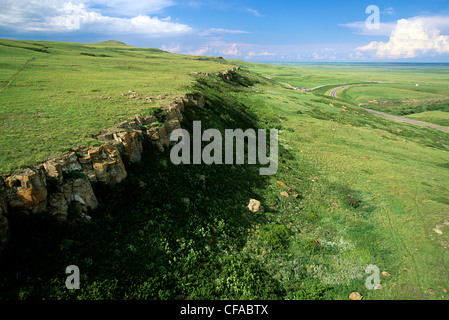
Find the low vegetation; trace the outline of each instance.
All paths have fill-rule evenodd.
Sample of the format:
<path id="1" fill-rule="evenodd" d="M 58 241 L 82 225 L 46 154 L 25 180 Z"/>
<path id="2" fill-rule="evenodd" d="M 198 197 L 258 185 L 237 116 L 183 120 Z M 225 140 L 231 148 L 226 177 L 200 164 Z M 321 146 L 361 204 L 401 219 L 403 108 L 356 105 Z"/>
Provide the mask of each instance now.
<path id="1" fill-rule="evenodd" d="M 96 143 L 91 137 L 103 129 L 111 127 L 117 122 L 172 102 L 174 97 L 183 95 L 194 80 L 193 72 L 213 73 L 230 69 L 229 64 L 197 59 L 191 56 L 173 55 L 153 48 L 134 48 L 118 42 L 105 42 L 97 44 L 85 44 L 49 42 L 0 40 L 0 107 L 0 133 L 2 137 L 0 144 L 0 174 L 19 170 L 65 152 L 75 145 L 88 145 Z"/>
<path id="2" fill-rule="evenodd" d="M 59 223 L 44 215 L 11 217 L 12 239 L 0 262 L 0 298 L 6 299 L 347 299 L 354 290 L 367 299 L 446 299 L 449 286 L 447 249 L 449 231 L 444 223 L 449 211 L 449 161 L 449 135 L 444 132 L 397 122 L 375 116 L 359 108 L 357 103 L 312 92 L 300 92 L 286 88 L 280 81 L 307 88 L 323 84 L 404 79 L 404 70 L 389 73 L 388 78 L 377 79 L 374 66 L 360 68 L 325 66 L 327 73 L 312 66 L 285 66 L 265 65 L 219 59 L 202 60 L 160 52 L 152 53 L 119 44 L 109 50 L 100 45 L 79 45 L 75 59 L 85 59 L 85 72 L 104 70 L 84 88 L 71 87 L 78 99 L 63 104 L 66 88 L 51 94 L 55 110 L 79 110 L 74 107 L 91 103 L 99 114 L 94 129 L 122 117 L 153 106 L 120 94 L 132 90 L 153 96 L 164 93 L 156 83 L 173 84 L 169 95 L 202 93 L 206 98 L 206 106 L 187 110 L 182 126 L 191 131 L 193 120 L 201 120 L 203 130 L 210 128 L 223 129 L 246 128 L 279 129 L 279 170 L 274 176 L 259 176 L 259 165 L 172 165 L 168 150 L 162 153 L 149 147 L 140 164 L 129 168 L 129 176 L 124 182 L 111 188 L 98 189 L 99 207 L 90 213 L 91 222 L 79 221 L 73 216 L 68 223 Z M 242 66 L 232 80 L 197 74 L 193 83 L 189 71 L 216 71 L 230 64 Z M 70 291 L 65 288 L 65 267 L 75 264 L 80 267 L 82 289 Z M 380 290 L 369 290 L 365 285 L 367 265 L 377 265 L 382 273 Z M 182 72 L 169 74 L 163 79 L 148 81 L 149 70 L 158 69 L 162 78 L 169 59 L 187 68 Z M 58 127 L 67 126 L 66 137 L 78 126 L 89 121 L 70 117 Z M 10 105 L 12 120 L 23 125 L 28 120 Z M 264 209 L 254 213 L 246 207 L 252 198 L 260 201 Z M 83 56 L 89 47 L 95 47 L 95 54 L 108 54 L 115 58 Z M 38 91 L 46 83 L 28 82 L 28 90 Z M 94 104 L 100 93 L 118 100 L 113 103 L 106 99 Z M 14 150 L 12 136 L 1 152 Z M 57 46 L 69 46 L 65 44 L 51 44 L 46 55 L 51 56 Z M 35 101 L 27 106 L 34 114 L 41 104 Z M 11 90 L 21 83 L 15 80 L 1 95 Z M 13 167 L 10 159 L 4 161 L 4 169 Z M 124 70 L 115 66 L 127 60 Z M 124 76 L 115 86 L 113 77 Z M 28 50 L 20 63 L 29 59 Z M 95 79 L 103 85 L 91 86 Z M 38 99 L 49 99 L 43 92 Z M 153 55 L 148 60 L 139 55 Z"/>

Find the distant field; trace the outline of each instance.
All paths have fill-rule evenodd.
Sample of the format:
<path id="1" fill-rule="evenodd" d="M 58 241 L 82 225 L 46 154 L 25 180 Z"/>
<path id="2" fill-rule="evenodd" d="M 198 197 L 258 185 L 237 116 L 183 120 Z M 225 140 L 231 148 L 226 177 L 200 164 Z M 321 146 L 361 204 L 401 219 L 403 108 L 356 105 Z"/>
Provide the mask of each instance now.
<path id="1" fill-rule="evenodd" d="M 246 66 L 274 80 L 288 83 L 294 86 L 308 88 L 315 88 L 314 93 L 328 95 L 331 90 L 339 86 L 351 84 L 363 84 L 346 88 L 338 93 L 338 97 L 344 100 L 363 105 L 368 108 L 396 115 L 413 115 L 409 118 L 444 126 L 448 126 L 445 112 L 449 112 L 449 65 L 445 64 L 383 64 L 369 63 L 361 64 L 325 63 L 321 64 L 303 63 L 296 63 L 277 65 L 262 65 L 243 63 L 242 66 Z"/>
<path id="2" fill-rule="evenodd" d="M 377 84 L 375 85 L 367 85 L 350 87 L 344 90 L 344 91 L 338 95 L 343 99 L 359 103 L 366 103 L 392 100 L 401 101 L 405 103 L 411 99 L 449 99 L 449 88 L 444 85 L 424 85 L 416 86 L 412 84 Z"/>
<path id="3" fill-rule="evenodd" d="M 357 83 L 375 81 L 387 82 L 397 84 L 414 85 L 417 83 L 421 85 L 431 85 L 442 86 L 448 89 L 449 83 L 448 72 L 449 74 L 449 65 L 445 64 L 423 64 L 419 65 L 405 64 L 392 64 L 358 63 L 347 64 L 341 63 L 295 63 L 273 64 L 256 64 L 245 62 L 241 62 L 242 65 L 247 66 L 256 72 L 261 73 L 274 79 L 281 82 L 287 82 L 295 86 L 310 88 L 323 85 L 337 85 L 349 83 Z"/>
<path id="4" fill-rule="evenodd" d="M 220 63 L 220 59 L 170 54 L 157 49 L 145 48 L 134 48 L 115 41 L 96 44 L 85 44 L 56 42 L 0 40 L 0 136 L 0 172 L 5 173 L 43 161 L 49 157 L 58 155 L 76 145 L 93 143 L 91 135 L 111 126 L 121 119 L 126 119 L 138 113 L 144 113 L 153 107 L 170 103 L 175 96 L 183 95 L 194 79 L 190 74 L 194 72 L 218 72 L 228 69 L 229 65 Z M 133 97 L 129 91 L 136 91 Z"/>

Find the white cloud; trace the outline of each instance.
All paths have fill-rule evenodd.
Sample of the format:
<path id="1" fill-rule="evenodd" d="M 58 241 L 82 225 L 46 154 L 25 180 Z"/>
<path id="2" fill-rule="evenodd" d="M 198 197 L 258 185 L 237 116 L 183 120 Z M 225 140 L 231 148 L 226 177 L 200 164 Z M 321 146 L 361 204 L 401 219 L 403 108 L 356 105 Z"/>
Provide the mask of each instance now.
<path id="1" fill-rule="evenodd" d="M 103 15 L 100 9 L 93 9 L 88 7 L 85 2 L 77 0 L 42 0 L 38 1 L 34 0 L 3 0 L 5 5 L 3 10 L 0 14 L 0 26 L 6 27 L 21 32 L 25 31 L 66 32 L 78 30 L 92 32 L 100 32 L 106 34 L 136 34 L 148 36 L 169 35 L 175 35 L 188 32 L 192 29 L 187 25 L 171 22 L 168 18 L 162 19 L 141 14 L 131 17 L 119 17 Z M 127 3 L 132 6 L 131 1 L 112 1 L 113 6 Z M 164 1 L 149 1 L 150 4 L 162 3 Z M 123 12 L 130 11 L 124 8 Z M 101 4 L 101 0 L 95 3 Z"/>
<path id="2" fill-rule="evenodd" d="M 201 48 L 196 50 L 190 51 L 186 54 L 199 56 L 203 55 L 211 49 L 208 47 L 203 47 Z"/>
<path id="3" fill-rule="evenodd" d="M 316 52 L 315 51 L 312 55 L 313 59 L 318 60 L 320 60 L 324 58 L 322 57 Z"/>
<path id="4" fill-rule="evenodd" d="M 357 50 L 364 51 L 374 51 L 377 57 L 382 58 L 390 58 L 394 59 L 401 58 L 413 58 L 426 53 L 440 54 L 445 53 L 449 53 L 449 36 L 444 35 L 440 35 L 440 31 L 437 27 L 441 25 L 446 28 L 449 24 L 448 19 L 442 20 L 441 17 L 414 17 L 416 18 L 404 19 L 399 20 L 391 34 L 388 42 L 382 42 L 374 41 L 364 46 L 357 48 Z"/>
<path id="5" fill-rule="evenodd" d="M 218 28 L 211 28 L 209 29 L 204 30 L 200 32 L 199 33 L 199 34 L 205 36 L 205 35 L 222 34 L 246 34 L 251 33 L 246 31 L 241 30 L 237 30 Z"/>
<path id="6" fill-rule="evenodd" d="M 337 59 L 337 55 L 338 53 L 335 49 L 325 47 L 320 53 L 316 52 L 313 52 L 312 55 L 313 60 L 327 60 L 325 61 L 335 60 Z"/>
<path id="7" fill-rule="evenodd" d="M 363 54 L 359 51 L 358 51 L 354 53 L 350 53 L 348 56 L 349 59 L 352 60 L 363 60 L 364 58 Z"/>
<path id="8" fill-rule="evenodd" d="M 269 52 L 266 51 L 262 52 L 258 52 L 250 51 L 245 58 L 246 59 L 251 59 L 255 57 L 272 57 L 277 56 L 277 53 Z"/>
<path id="9" fill-rule="evenodd" d="M 177 53 L 181 51 L 181 47 L 178 43 L 177 45 L 169 45 L 171 46 L 162 45 L 161 49 L 164 51 L 166 51 L 172 53 Z"/>
<path id="10" fill-rule="evenodd" d="M 340 26 L 347 27 L 351 29 L 357 34 L 363 35 L 380 36 L 389 36 L 394 29 L 396 25 L 396 23 L 395 22 L 385 23 L 379 23 L 379 28 L 368 29 L 366 26 L 366 22 L 364 21 L 356 21 L 358 22 L 353 22 L 345 24 L 341 24 Z"/>
<path id="11" fill-rule="evenodd" d="M 257 17 L 264 17 L 264 15 L 262 15 L 262 14 L 258 12 L 258 10 L 250 8 L 247 8 L 246 11 L 252 14 Z"/>
<path id="12" fill-rule="evenodd" d="M 237 43 L 233 43 L 232 45 L 228 46 L 228 47 L 221 50 L 221 53 L 224 55 L 228 55 L 237 56 L 241 55 L 241 53 L 237 46 Z"/>
<path id="13" fill-rule="evenodd" d="M 175 4 L 172 0 L 85 0 L 84 2 L 87 7 L 94 8 L 100 8 L 104 14 L 113 15 L 126 16 L 130 17 L 140 15 L 145 15 L 158 13 L 162 10 Z"/>
<path id="14" fill-rule="evenodd" d="M 389 7 L 385 9 L 382 12 L 382 14 L 391 15 L 395 13 L 395 11 L 393 7 Z"/>

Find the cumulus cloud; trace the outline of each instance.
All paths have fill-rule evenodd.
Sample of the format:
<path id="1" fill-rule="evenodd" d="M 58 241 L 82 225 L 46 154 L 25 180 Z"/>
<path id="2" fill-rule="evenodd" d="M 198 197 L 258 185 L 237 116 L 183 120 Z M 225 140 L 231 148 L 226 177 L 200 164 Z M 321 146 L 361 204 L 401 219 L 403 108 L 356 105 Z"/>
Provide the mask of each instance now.
<path id="1" fill-rule="evenodd" d="M 391 34 L 388 42 L 374 41 L 366 45 L 356 49 L 362 51 L 371 51 L 375 52 L 376 56 L 380 58 L 390 58 L 394 59 L 403 58 L 414 58 L 427 53 L 438 54 L 449 53 L 449 36 L 445 35 L 441 35 L 441 28 L 447 28 L 449 24 L 449 18 L 442 19 L 442 17 L 416 17 L 408 19 L 402 19 L 397 22 L 395 27 Z"/>
<path id="2" fill-rule="evenodd" d="M 202 47 L 199 49 L 198 49 L 191 51 L 187 52 L 187 54 L 192 55 L 200 56 L 205 54 L 206 53 L 210 50 L 210 48 L 206 46 L 207 47 Z"/>
<path id="3" fill-rule="evenodd" d="M 232 45 L 228 46 L 228 47 L 221 50 L 221 53 L 225 55 L 238 56 L 242 55 L 241 54 L 241 53 L 238 47 L 237 48 L 237 43 L 233 43 Z"/>
<path id="4" fill-rule="evenodd" d="M 0 26 L 5 27 L 20 32 L 31 32 L 35 31 L 46 32 L 67 32 L 79 30 L 81 31 L 98 32 L 106 34 L 134 34 L 151 36 L 177 34 L 181 34 L 192 30 L 189 26 L 183 24 L 171 22 L 170 19 L 162 19 L 141 14 L 130 17 L 123 16 L 121 17 L 104 15 L 101 10 L 101 6 L 97 8 L 88 7 L 88 4 L 92 5 L 92 1 L 64 0 L 3 0 L 4 8 L 0 14 Z M 135 2 L 127 1 L 112 1 L 111 5 L 116 6 L 127 3 L 132 6 Z M 168 4 L 168 1 L 149 1 L 150 4 Z M 96 1 L 97 4 L 101 5 L 103 1 Z M 156 6 L 152 8 L 156 11 Z M 122 11 L 127 12 L 126 8 Z"/>
<path id="5" fill-rule="evenodd" d="M 181 46 L 178 44 L 174 45 L 168 45 L 170 46 L 162 45 L 161 48 L 162 50 L 172 53 L 177 53 L 181 51 Z"/>

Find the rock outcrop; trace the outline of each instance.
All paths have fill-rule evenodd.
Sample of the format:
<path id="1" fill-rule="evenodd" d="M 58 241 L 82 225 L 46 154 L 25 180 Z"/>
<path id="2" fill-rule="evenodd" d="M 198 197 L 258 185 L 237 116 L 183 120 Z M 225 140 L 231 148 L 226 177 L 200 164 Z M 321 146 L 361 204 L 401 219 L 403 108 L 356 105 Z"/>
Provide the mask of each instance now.
<path id="1" fill-rule="evenodd" d="M 6 175 L 0 176 L 0 251 L 6 246 L 10 232 L 7 216 L 18 213 L 29 214 L 47 213 L 64 220 L 71 213 L 89 219 L 88 211 L 97 207 L 98 203 L 95 193 L 95 185 L 112 185 L 122 182 L 127 176 L 125 162 L 131 165 L 140 161 L 146 143 L 151 143 L 162 151 L 170 145 L 170 134 L 181 126 L 185 109 L 192 107 L 202 107 L 206 104 L 204 97 L 200 95 L 195 97 L 189 96 L 175 99 L 172 104 L 160 112 L 160 117 L 135 115 L 132 120 L 119 123 L 114 127 L 93 136 L 102 145 L 86 147 L 84 146 L 72 148 L 71 152 L 56 158 L 49 159 L 43 163 L 26 169 L 19 174 Z M 237 68 L 217 74 L 224 78 L 230 78 Z"/>

